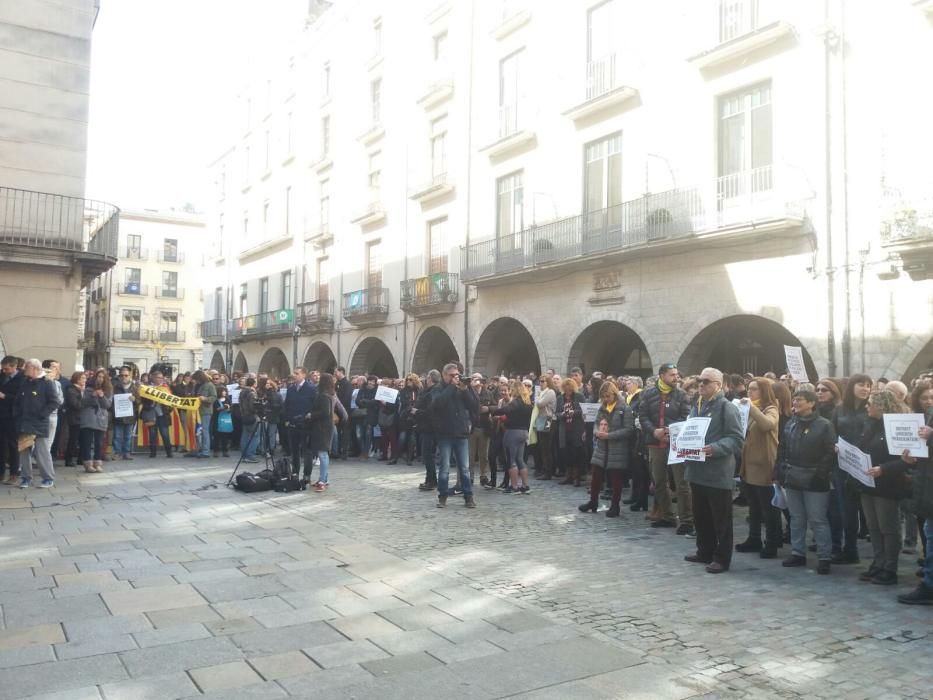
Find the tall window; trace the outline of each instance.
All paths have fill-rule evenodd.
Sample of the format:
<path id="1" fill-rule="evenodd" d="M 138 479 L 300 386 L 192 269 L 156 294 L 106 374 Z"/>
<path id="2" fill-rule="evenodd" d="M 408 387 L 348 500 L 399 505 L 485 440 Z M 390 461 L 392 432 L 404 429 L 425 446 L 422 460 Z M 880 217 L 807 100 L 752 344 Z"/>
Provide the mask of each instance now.
<path id="1" fill-rule="evenodd" d="M 162 271 L 162 296 L 172 298 L 177 297 L 178 293 L 178 273 L 175 271 Z"/>
<path id="2" fill-rule="evenodd" d="M 122 339 L 127 340 L 139 340 L 141 337 L 141 318 L 142 312 L 138 309 L 124 309 L 122 312 L 122 320 L 121 331 Z"/>
<path id="3" fill-rule="evenodd" d="M 214 310 L 213 319 L 223 319 L 223 287 L 216 287 L 214 295 Z"/>
<path id="4" fill-rule="evenodd" d="M 316 263 L 317 299 L 322 302 L 329 301 L 329 271 L 328 258 L 319 258 Z"/>
<path id="5" fill-rule="evenodd" d="M 141 251 L 142 237 L 138 234 L 129 234 L 127 237 L 127 257 L 133 259 L 139 259 L 141 256 Z"/>
<path id="6" fill-rule="evenodd" d="M 382 81 L 381 78 L 372 81 L 370 87 L 372 124 L 377 124 L 381 122 L 381 85 Z"/>
<path id="7" fill-rule="evenodd" d="M 246 146 L 244 149 L 243 164 L 243 184 L 246 185 L 249 183 L 250 175 L 250 147 Z"/>
<path id="8" fill-rule="evenodd" d="M 280 309 L 291 309 L 293 304 L 292 285 L 292 275 L 291 271 L 286 271 L 281 273 L 281 285 L 282 295 Z"/>
<path id="9" fill-rule="evenodd" d="M 616 88 L 616 57 L 615 50 L 618 43 L 618 33 L 614 28 L 617 12 L 616 1 L 609 0 L 591 8 L 587 14 L 587 99 L 594 98 Z"/>
<path id="10" fill-rule="evenodd" d="M 223 256 L 224 246 L 224 214 L 220 213 L 218 220 L 218 238 L 216 246 L 216 255 L 219 257 Z"/>
<path id="11" fill-rule="evenodd" d="M 167 262 L 179 262 L 178 247 L 178 239 L 164 239 L 163 248 L 163 259 Z"/>
<path id="12" fill-rule="evenodd" d="M 262 210 L 262 230 L 263 240 L 267 240 L 269 236 L 270 205 L 270 203 L 268 200 L 264 202 Z"/>
<path id="13" fill-rule="evenodd" d="M 322 158 L 327 157 L 330 152 L 330 116 L 324 116 L 321 120 L 321 154 Z"/>
<path id="14" fill-rule="evenodd" d="M 770 81 L 720 98 L 719 103 L 719 154 L 720 198 L 725 199 L 746 193 L 770 190 L 772 185 L 773 141 L 771 94 Z"/>
<path id="15" fill-rule="evenodd" d="M 504 138 L 516 132 L 519 124 L 520 80 L 520 67 L 523 57 L 522 49 L 499 61 L 499 137 Z"/>
<path id="16" fill-rule="evenodd" d="M 368 182 L 370 190 L 371 199 L 378 199 L 381 182 L 382 156 L 381 151 L 377 151 L 369 154 L 369 167 Z"/>
<path id="17" fill-rule="evenodd" d="M 286 155 L 289 156 L 293 154 L 293 113 L 289 112 L 286 116 L 286 136 L 285 141 Z"/>
<path id="18" fill-rule="evenodd" d="M 142 294 L 141 283 L 141 268 L 125 268 L 125 276 L 124 291 L 128 294 Z"/>
<path id="19" fill-rule="evenodd" d="M 160 312 L 160 313 L 160 339 L 164 341 L 174 342 L 179 340 L 178 329 L 178 312 Z"/>
<path id="20" fill-rule="evenodd" d="M 515 248 L 521 248 L 521 232 L 523 228 L 523 196 L 522 171 L 517 172 L 497 179 L 497 234 L 500 249 L 509 250 Z"/>
<path id="21" fill-rule="evenodd" d="M 247 211 L 244 211 L 243 218 L 243 235 L 245 240 L 249 240 L 249 216 Z"/>
<path id="22" fill-rule="evenodd" d="M 322 233 L 329 233 L 330 203 L 330 182 L 328 178 L 320 182 L 319 205 L 319 221 Z"/>
<path id="23" fill-rule="evenodd" d="M 426 257 L 428 261 L 427 270 L 428 275 L 447 272 L 448 268 L 448 254 L 446 244 L 446 237 L 447 219 L 443 218 L 435 221 L 429 222 L 427 228 L 428 238 L 426 248 Z"/>
<path id="24" fill-rule="evenodd" d="M 446 153 L 447 119 L 446 115 L 432 121 L 431 126 L 431 169 L 432 179 L 437 179 L 438 177 L 447 173 Z"/>
<path id="25" fill-rule="evenodd" d="M 248 314 L 248 287 L 247 283 L 242 283 L 240 286 L 240 297 L 239 301 L 240 317 L 246 317 Z"/>
<path id="26" fill-rule="evenodd" d="M 227 287 L 226 320 L 229 320 L 233 318 L 234 308 L 234 296 L 233 285 Z"/>
<path id="27" fill-rule="evenodd" d="M 260 314 L 266 313 L 269 309 L 269 278 L 260 278 L 260 293 L 259 302 L 260 306 L 259 311 Z"/>
<path id="28" fill-rule="evenodd" d="M 750 32 L 758 28 L 761 18 L 759 7 L 759 0 L 719 0 L 719 42 L 726 42 Z"/>
<path id="29" fill-rule="evenodd" d="M 584 187 L 586 212 L 595 212 L 613 207 L 622 203 L 621 133 L 615 133 L 605 138 L 586 144 L 584 148 L 585 164 L 585 178 Z"/>
<path id="30" fill-rule="evenodd" d="M 284 214 L 285 234 L 286 236 L 290 235 L 291 209 L 291 186 L 287 186 L 285 192 L 285 209 Z"/>
<path id="31" fill-rule="evenodd" d="M 369 289 L 377 289 L 382 287 L 382 264 L 381 241 L 374 241 L 366 244 L 366 256 L 365 260 L 366 266 L 366 284 Z"/>
<path id="32" fill-rule="evenodd" d="M 264 173 L 270 169 L 271 147 L 271 132 L 267 129 L 264 133 Z"/>
<path id="33" fill-rule="evenodd" d="M 432 42 L 432 50 L 433 60 L 437 63 L 442 63 L 446 61 L 447 57 L 448 33 L 445 31 L 434 36 Z"/>

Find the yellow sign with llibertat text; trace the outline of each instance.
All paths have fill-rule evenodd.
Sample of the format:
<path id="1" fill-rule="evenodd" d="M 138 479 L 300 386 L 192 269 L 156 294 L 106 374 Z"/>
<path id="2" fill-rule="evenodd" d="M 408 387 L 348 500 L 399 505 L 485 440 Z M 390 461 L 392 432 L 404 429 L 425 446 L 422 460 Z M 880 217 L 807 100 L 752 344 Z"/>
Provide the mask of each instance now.
<path id="1" fill-rule="evenodd" d="M 180 409 L 193 410 L 198 410 L 200 403 L 200 397 L 182 397 L 176 396 L 160 388 L 143 385 L 138 388 L 138 393 L 141 398 L 147 399 L 163 405 Z"/>

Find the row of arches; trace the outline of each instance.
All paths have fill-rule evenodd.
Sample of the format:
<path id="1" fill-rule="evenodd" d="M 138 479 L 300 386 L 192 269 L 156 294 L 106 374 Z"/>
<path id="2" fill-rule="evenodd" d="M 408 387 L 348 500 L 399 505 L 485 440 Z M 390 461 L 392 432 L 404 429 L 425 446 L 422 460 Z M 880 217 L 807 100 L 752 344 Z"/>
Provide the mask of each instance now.
<path id="1" fill-rule="evenodd" d="M 607 373 L 649 376 L 660 362 L 675 360 L 684 373 L 694 373 L 708 365 L 727 371 L 759 375 L 769 371 L 780 374 L 785 370 L 784 345 L 803 347 L 804 362 L 811 377 L 819 377 L 813 358 L 797 337 L 779 323 L 759 316 L 739 315 L 721 319 L 699 330 L 677 358 L 652 358 L 643 340 L 635 330 L 619 321 L 599 320 L 586 327 L 572 342 L 565 369 L 578 366 L 588 373 L 597 369 Z M 490 323 L 479 336 L 469 369 L 487 374 L 540 373 L 544 368 L 538 343 L 525 325 L 512 317 L 502 317 Z M 424 330 L 417 340 L 412 357 L 411 370 L 419 374 L 462 358 L 450 336 L 441 327 L 433 326 Z M 368 337 L 361 340 L 353 351 L 348 367 L 348 373 L 398 377 L 401 371 L 390 348 L 379 337 Z M 332 372 L 339 362 L 327 342 L 317 341 L 308 348 L 301 362 L 306 367 Z M 257 369 L 274 377 L 283 377 L 290 373 L 290 363 L 281 349 L 272 346 L 262 356 Z M 933 344 L 931 340 L 910 365 L 903 376 L 912 377 L 933 365 Z M 244 353 L 238 352 L 232 370 L 243 372 L 250 370 Z M 210 363 L 213 369 L 224 370 L 224 359 L 218 350 Z"/>

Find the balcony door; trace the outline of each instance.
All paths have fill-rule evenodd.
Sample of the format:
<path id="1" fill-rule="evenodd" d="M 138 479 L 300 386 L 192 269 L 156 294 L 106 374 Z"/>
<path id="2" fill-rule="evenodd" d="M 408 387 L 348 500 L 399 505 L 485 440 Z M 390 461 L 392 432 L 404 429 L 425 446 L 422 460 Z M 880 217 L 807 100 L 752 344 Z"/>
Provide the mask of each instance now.
<path id="1" fill-rule="evenodd" d="M 178 327 L 178 312 L 161 312 L 160 317 L 160 339 L 164 342 L 176 342 L 179 340 Z"/>
<path id="2" fill-rule="evenodd" d="M 585 145 L 584 150 L 585 167 L 584 174 L 584 220 L 583 237 L 584 251 L 593 252 L 609 245 L 611 240 L 621 243 L 622 215 L 622 170 L 621 133 L 617 132 L 606 137 Z"/>
<path id="3" fill-rule="evenodd" d="M 522 250 L 522 233 L 524 228 L 523 215 L 523 172 L 519 171 L 497 179 L 497 225 L 496 229 L 497 241 L 497 250 L 500 257 Z"/>
<path id="4" fill-rule="evenodd" d="M 618 43 L 618 33 L 614 28 L 616 11 L 615 0 L 608 0 L 588 10 L 587 16 L 587 51 L 586 100 L 594 99 L 616 88 L 616 47 Z"/>
<path id="5" fill-rule="evenodd" d="M 771 199 L 770 194 L 773 188 L 773 135 L 771 93 L 771 84 L 767 82 L 721 97 L 719 101 L 719 131 L 717 196 L 722 223 L 754 219 L 762 204 Z"/>
<path id="6" fill-rule="evenodd" d="M 520 82 L 521 64 L 524 52 L 520 50 L 499 61 L 499 128 L 498 135 L 499 139 L 506 138 L 519 130 L 520 120 L 519 112 L 521 92 Z"/>
<path id="7" fill-rule="evenodd" d="M 121 340 L 140 340 L 141 336 L 141 310 L 137 309 L 125 309 L 122 311 Z"/>

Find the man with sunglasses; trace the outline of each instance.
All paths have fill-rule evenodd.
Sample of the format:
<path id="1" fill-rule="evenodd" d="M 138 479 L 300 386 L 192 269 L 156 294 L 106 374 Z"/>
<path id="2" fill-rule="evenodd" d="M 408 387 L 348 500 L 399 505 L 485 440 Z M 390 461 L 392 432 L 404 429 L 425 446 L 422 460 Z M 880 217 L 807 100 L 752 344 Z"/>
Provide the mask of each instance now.
<path id="1" fill-rule="evenodd" d="M 710 421 L 705 438 L 706 444 L 704 448 L 705 461 L 685 460 L 685 476 L 691 487 L 697 553 L 684 557 L 686 561 L 706 564 L 707 573 L 716 574 L 729 570 L 733 548 L 732 496 L 736 460 L 745 443 L 738 409 L 723 394 L 723 373 L 716 368 L 704 368 L 699 377 L 699 396 L 688 417 L 709 417 Z"/>
<path id="2" fill-rule="evenodd" d="M 450 462 L 452 454 L 455 459 L 466 507 L 471 508 L 475 507 L 469 468 L 469 449 L 468 442 L 471 429 L 472 417 L 479 415 L 479 405 L 477 397 L 466 381 L 461 382 L 460 369 L 457 363 L 450 363 L 444 366 L 442 373 L 442 383 L 433 393 L 431 408 L 440 459 L 437 472 L 438 482 L 438 508 L 446 507 L 448 495 Z"/>

